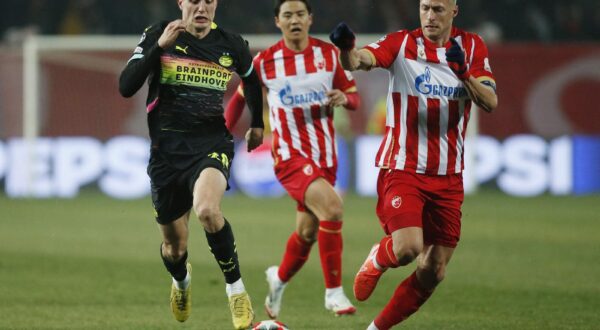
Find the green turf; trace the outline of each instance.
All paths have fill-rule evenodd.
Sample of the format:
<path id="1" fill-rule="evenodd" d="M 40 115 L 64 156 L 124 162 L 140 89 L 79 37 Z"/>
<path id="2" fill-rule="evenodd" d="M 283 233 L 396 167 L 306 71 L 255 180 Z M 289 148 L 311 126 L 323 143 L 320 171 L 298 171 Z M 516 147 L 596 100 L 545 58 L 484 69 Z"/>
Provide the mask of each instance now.
<path id="1" fill-rule="evenodd" d="M 135 201 L 115 201 L 95 193 L 87 192 L 75 200 L 10 200 L 0 196 L 0 329 L 231 329 L 222 278 L 207 248 L 201 226 L 195 221 L 191 227 L 190 257 L 194 267 L 193 290 L 193 314 L 186 323 L 180 324 L 172 318 L 168 304 L 170 280 L 158 256 L 160 236 L 153 219 L 149 198 Z M 544 197 L 517 199 L 490 192 L 485 192 L 465 200 L 462 240 L 449 267 L 447 278 L 425 306 L 400 327 L 408 329 L 597 329 L 600 323 L 600 200 L 598 196 L 582 197 Z M 293 227 L 294 205 L 288 198 L 255 200 L 240 196 L 227 196 L 222 208 L 234 227 L 244 280 L 253 300 L 258 320 L 267 319 L 262 304 L 266 290 L 264 271 L 266 267 L 279 262 L 285 242 Z M 414 269 L 414 265 L 386 272 L 370 301 L 356 304 L 359 312 L 353 317 L 334 318 L 323 307 L 323 282 L 316 248 L 307 264 L 288 286 L 280 319 L 293 329 L 364 329 L 386 302 L 397 284 Z M 344 283 L 350 297 L 352 278 L 371 246 L 382 234 L 374 215 L 375 199 L 347 196 L 345 200 Z"/>

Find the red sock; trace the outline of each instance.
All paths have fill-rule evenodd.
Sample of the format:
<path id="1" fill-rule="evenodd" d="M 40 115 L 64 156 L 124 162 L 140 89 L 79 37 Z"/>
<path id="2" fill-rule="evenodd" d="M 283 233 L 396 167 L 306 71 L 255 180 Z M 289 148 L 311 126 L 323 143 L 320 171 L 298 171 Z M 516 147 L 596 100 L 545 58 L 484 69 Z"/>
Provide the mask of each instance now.
<path id="1" fill-rule="evenodd" d="M 414 272 L 398 286 L 389 302 L 380 314 L 375 318 L 375 324 L 379 330 L 386 330 L 399 323 L 407 318 L 414 313 L 425 303 L 434 290 L 425 290 L 419 283 L 415 272 Z"/>
<path id="2" fill-rule="evenodd" d="M 384 268 L 395 268 L 399 266 L 397 259 L 393 251 L 393 241 L 391 236 L 385 236 L 380 242 L 380 246 L 378 251 L 375 257 L 378 265 Z"/>
<path id="3" fill-rule="evenodd" d="M 288 282 L 304 264 L 308 258 L 312 244 L 306 242 L 295 232 L 293 232 L 288 239 L 283 259 L 279 267 L 278 275 L 282 282 Z"/>
<path id="4" fill-rule="evenodd" d="M 324 276 L 326 288 L 335 288 L 341 286 L 341 260 L 343 245 L 341 230 L 342 226 L 342 221 L 329 221 L 321 220 L 317 240 L 318 240 L 319 250 L 322 268 Z"/>

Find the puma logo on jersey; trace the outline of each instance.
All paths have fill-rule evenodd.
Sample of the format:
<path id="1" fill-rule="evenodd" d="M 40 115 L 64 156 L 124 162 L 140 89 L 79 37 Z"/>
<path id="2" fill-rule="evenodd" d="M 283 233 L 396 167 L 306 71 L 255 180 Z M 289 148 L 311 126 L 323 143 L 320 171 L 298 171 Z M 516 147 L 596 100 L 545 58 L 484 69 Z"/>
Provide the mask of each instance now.
<path id="1" fill-rule="evenodd" d="M 178 45 L 176 45 L 175 48 L 175 50 L 179 51 L 187 55 L 188 55 L 187 50 L 187 48 L 190 46 L 187 46 L 184 48 Z"/>

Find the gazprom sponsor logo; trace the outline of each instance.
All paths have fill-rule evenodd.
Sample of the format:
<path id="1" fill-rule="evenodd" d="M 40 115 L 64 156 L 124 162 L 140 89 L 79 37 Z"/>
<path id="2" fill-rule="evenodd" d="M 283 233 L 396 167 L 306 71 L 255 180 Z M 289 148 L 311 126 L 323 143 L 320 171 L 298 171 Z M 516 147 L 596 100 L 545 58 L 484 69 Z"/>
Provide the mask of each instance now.
<path id="1" fill-rule="evenodd" d="M 279 96 L 282 104 L 289 106 L 299 106 L 309 104 L 319 103 L 323 103 L 326 99 L 326 95 L 325 91 L 321 91 L 317 92 L 315 91 L 311 91 L 306 93 L 298 94 L 293 94 L 292 88 L 290 84 L 286 82 L 286 86 L 279 92 Z"/>
<path id="2" fill-rule="evenodd" d="M 424 74 L 419 76 L 415 79 L 415 86 L 418 92 L 425 95 L 440 96 L 455 98 L 460 98 L 468 96 L 465 87 L 453 86 L 447 86 L 439 84 L 431 84 L 431 72 L 429 67 L 426 67 Z"/>

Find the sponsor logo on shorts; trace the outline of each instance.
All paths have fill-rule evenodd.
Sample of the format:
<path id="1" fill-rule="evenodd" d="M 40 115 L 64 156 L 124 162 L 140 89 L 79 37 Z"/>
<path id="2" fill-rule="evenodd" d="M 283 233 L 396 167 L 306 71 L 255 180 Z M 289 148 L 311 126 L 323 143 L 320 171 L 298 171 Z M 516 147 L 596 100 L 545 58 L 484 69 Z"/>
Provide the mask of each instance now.
<path id="1" fill-rule="evenodd" d="M 397 209 L 402 205 L 402 198 L 399 196 L 394 196 L 391 201 L 392 208 L 393 207 Z"/>
<path id="2" fill-rule="evenodd" d="M 308 176 L 312 175 L 313 173 L 313 168 L 311 164 L 305 164 L 303 168 L 303 173 Z"/>
<path id="3" fill-rule="evenodd" d="M 215 159 L 221 162 L 224 169 L 228 169 L 230 164 L 230 161 L 228 157 L 225 153 L 221 153 L 220 155 L 216 152 L 212 152 L 214 153 L 209 154 L 208 157 L 214 159 Z"/>

